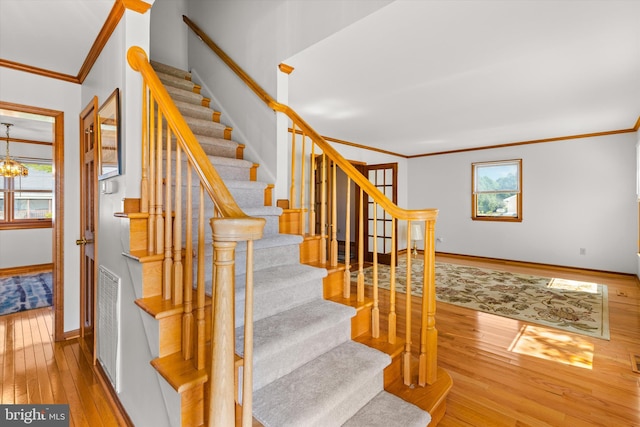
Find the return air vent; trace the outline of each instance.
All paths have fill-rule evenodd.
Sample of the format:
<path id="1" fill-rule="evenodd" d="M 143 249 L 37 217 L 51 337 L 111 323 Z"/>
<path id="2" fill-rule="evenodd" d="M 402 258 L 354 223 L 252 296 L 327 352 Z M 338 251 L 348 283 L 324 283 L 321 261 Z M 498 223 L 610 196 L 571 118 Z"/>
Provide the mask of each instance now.
<path id="1" fill-rule="evenodd" d="M 98 298 L 97 311 L 97 349 L 98 359 L 103 367 L 113 386 L 116 392 L 119 392 L 120 331 L 120 278 L 103 266 L 100 266 L 98 273 L 98 287 L 97 294 Z"/>

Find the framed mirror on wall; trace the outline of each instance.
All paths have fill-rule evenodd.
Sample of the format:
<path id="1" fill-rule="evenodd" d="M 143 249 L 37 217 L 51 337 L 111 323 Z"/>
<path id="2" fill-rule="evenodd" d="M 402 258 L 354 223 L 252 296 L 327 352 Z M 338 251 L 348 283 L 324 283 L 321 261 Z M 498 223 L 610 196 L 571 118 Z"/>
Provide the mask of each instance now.
<path id="1" fill-rule="evenodd" d="M 98 113 L 98 137 L 99 145 L 98 150 L 99 154 L 98 159 L 98 179 L 102 180 L 111 177 L 116 176 L 121 174 L 122 163 L 121 160 L 122 152 L 120 132 L 120 125 L 119 90 L 117 87 L 114 91 L 100 107 Z"/>

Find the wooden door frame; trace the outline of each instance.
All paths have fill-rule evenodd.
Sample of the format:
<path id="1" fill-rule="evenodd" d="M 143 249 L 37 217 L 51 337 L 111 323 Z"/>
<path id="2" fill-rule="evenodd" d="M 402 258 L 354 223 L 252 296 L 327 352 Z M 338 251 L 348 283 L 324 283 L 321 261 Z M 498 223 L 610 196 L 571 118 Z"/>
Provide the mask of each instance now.
<path id="1" fill-rule="evenodd" d="M 88 104 L 82 111 L 79 117 L 79 163 L 80 177 L 79 181 L 80 189 L 80 237 L 84 237 L 85 226 L 84 219 L 85 218 L 83 210 L 85 206 L 85 191 L 83 187 L 84 161 L 85 161 L 84 150 L 85 139 L 84 138 L 84 123 L 86 118 L 93 114 L 93 126 L 95 138 L 93 146 L 94 154 L 94 175 L 93 179 L 94 187 L 90 190 L 93 194 L 93 203 L 96 204 L 98 195 L 98 171 L 97 173 L 99 151 L 98 130 L 98 114 L 99 108 L 98 97 L 94 96 Z M 92 330 L 93 342 L 91 347 L 93 352 L 92 356 L 94 365 L 97 359 L 95 322 L 96 306 L 95 300 L 97 289 L 96 285 L 97 277 L 97 247 L 98 241 L 96 228 L 93 237 L 93 257 L 94 261 L 93 274 L 93 300 L 91 309 L 92 317 L 91 326 Z M 85 296 L 85 285 L 81 282 L 85 279 L 82 275 L 85 255 L 84 245 L 80 251 L 80 267 L 79 276 L 80 298 L 80 334 L 81 338 L 85 338 L 85 321 L 86 313 Z M 97 207 L 93 209 L 93 223 L 97 226 Z"/>
<path id="2" fill-rule="evenodd" d="M 0 101 L 0 108 L 19 112 L 23 112 L 45 116 L 52 117 L 54 121 L 54 138 L 52 144 L 52 162 L 54 169 L 54 209 L 52 221 L 52 275 L 54 297 L 53 301 L 54 307 L 53 312 L 53 340 L 59 341 L 66 339 L 64 329 L 64 211 L 64 112 L 60 111 L 25 105 L 9 103 Z"/>

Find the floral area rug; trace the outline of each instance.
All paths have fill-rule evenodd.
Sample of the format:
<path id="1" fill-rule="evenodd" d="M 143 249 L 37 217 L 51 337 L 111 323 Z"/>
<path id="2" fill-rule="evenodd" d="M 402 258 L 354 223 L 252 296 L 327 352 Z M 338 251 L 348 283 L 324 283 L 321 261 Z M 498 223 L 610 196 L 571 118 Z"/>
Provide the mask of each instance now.
<path id="1" fill-rule="evenodd" d="M 41 307 L 52 306 L 52 272 L 45 273 L 41 273 L 0 278 L 0 315 L 4 315 Z"/>
<path id="2" fill-rule="evenodd" d="M 602 339 L 609 339 L 607 287 L 600 284 L 519 274 L 461 265 L 436 262 L 436 300 L 484 312 L 539 324 Z M 423 263 L 421 259 L 412 259 L 412 295 L 421 296 Z M 406 293 L 406 257 L 401 256 L 396 271 L 396 288 L 398 292 Z M 390 266 L 378 264 L 378 287 L 389 290 Z M 371 286 L 373 267 L 364 269 L 365 284 Z M 351 276 L 354 282 L 357 278 L 357 270 Z"/>

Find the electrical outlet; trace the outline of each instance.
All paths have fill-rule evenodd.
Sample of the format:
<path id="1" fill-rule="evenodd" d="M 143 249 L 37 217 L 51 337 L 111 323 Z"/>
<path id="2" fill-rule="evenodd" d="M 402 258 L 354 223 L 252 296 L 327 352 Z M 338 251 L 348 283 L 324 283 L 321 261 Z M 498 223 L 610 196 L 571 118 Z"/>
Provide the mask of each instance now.
<path id="1" fill-rule="evenodd" d="M 580 248 L 579 252 L 581 256 L 582 255 L 586 255 L 586 248 Z"/>

